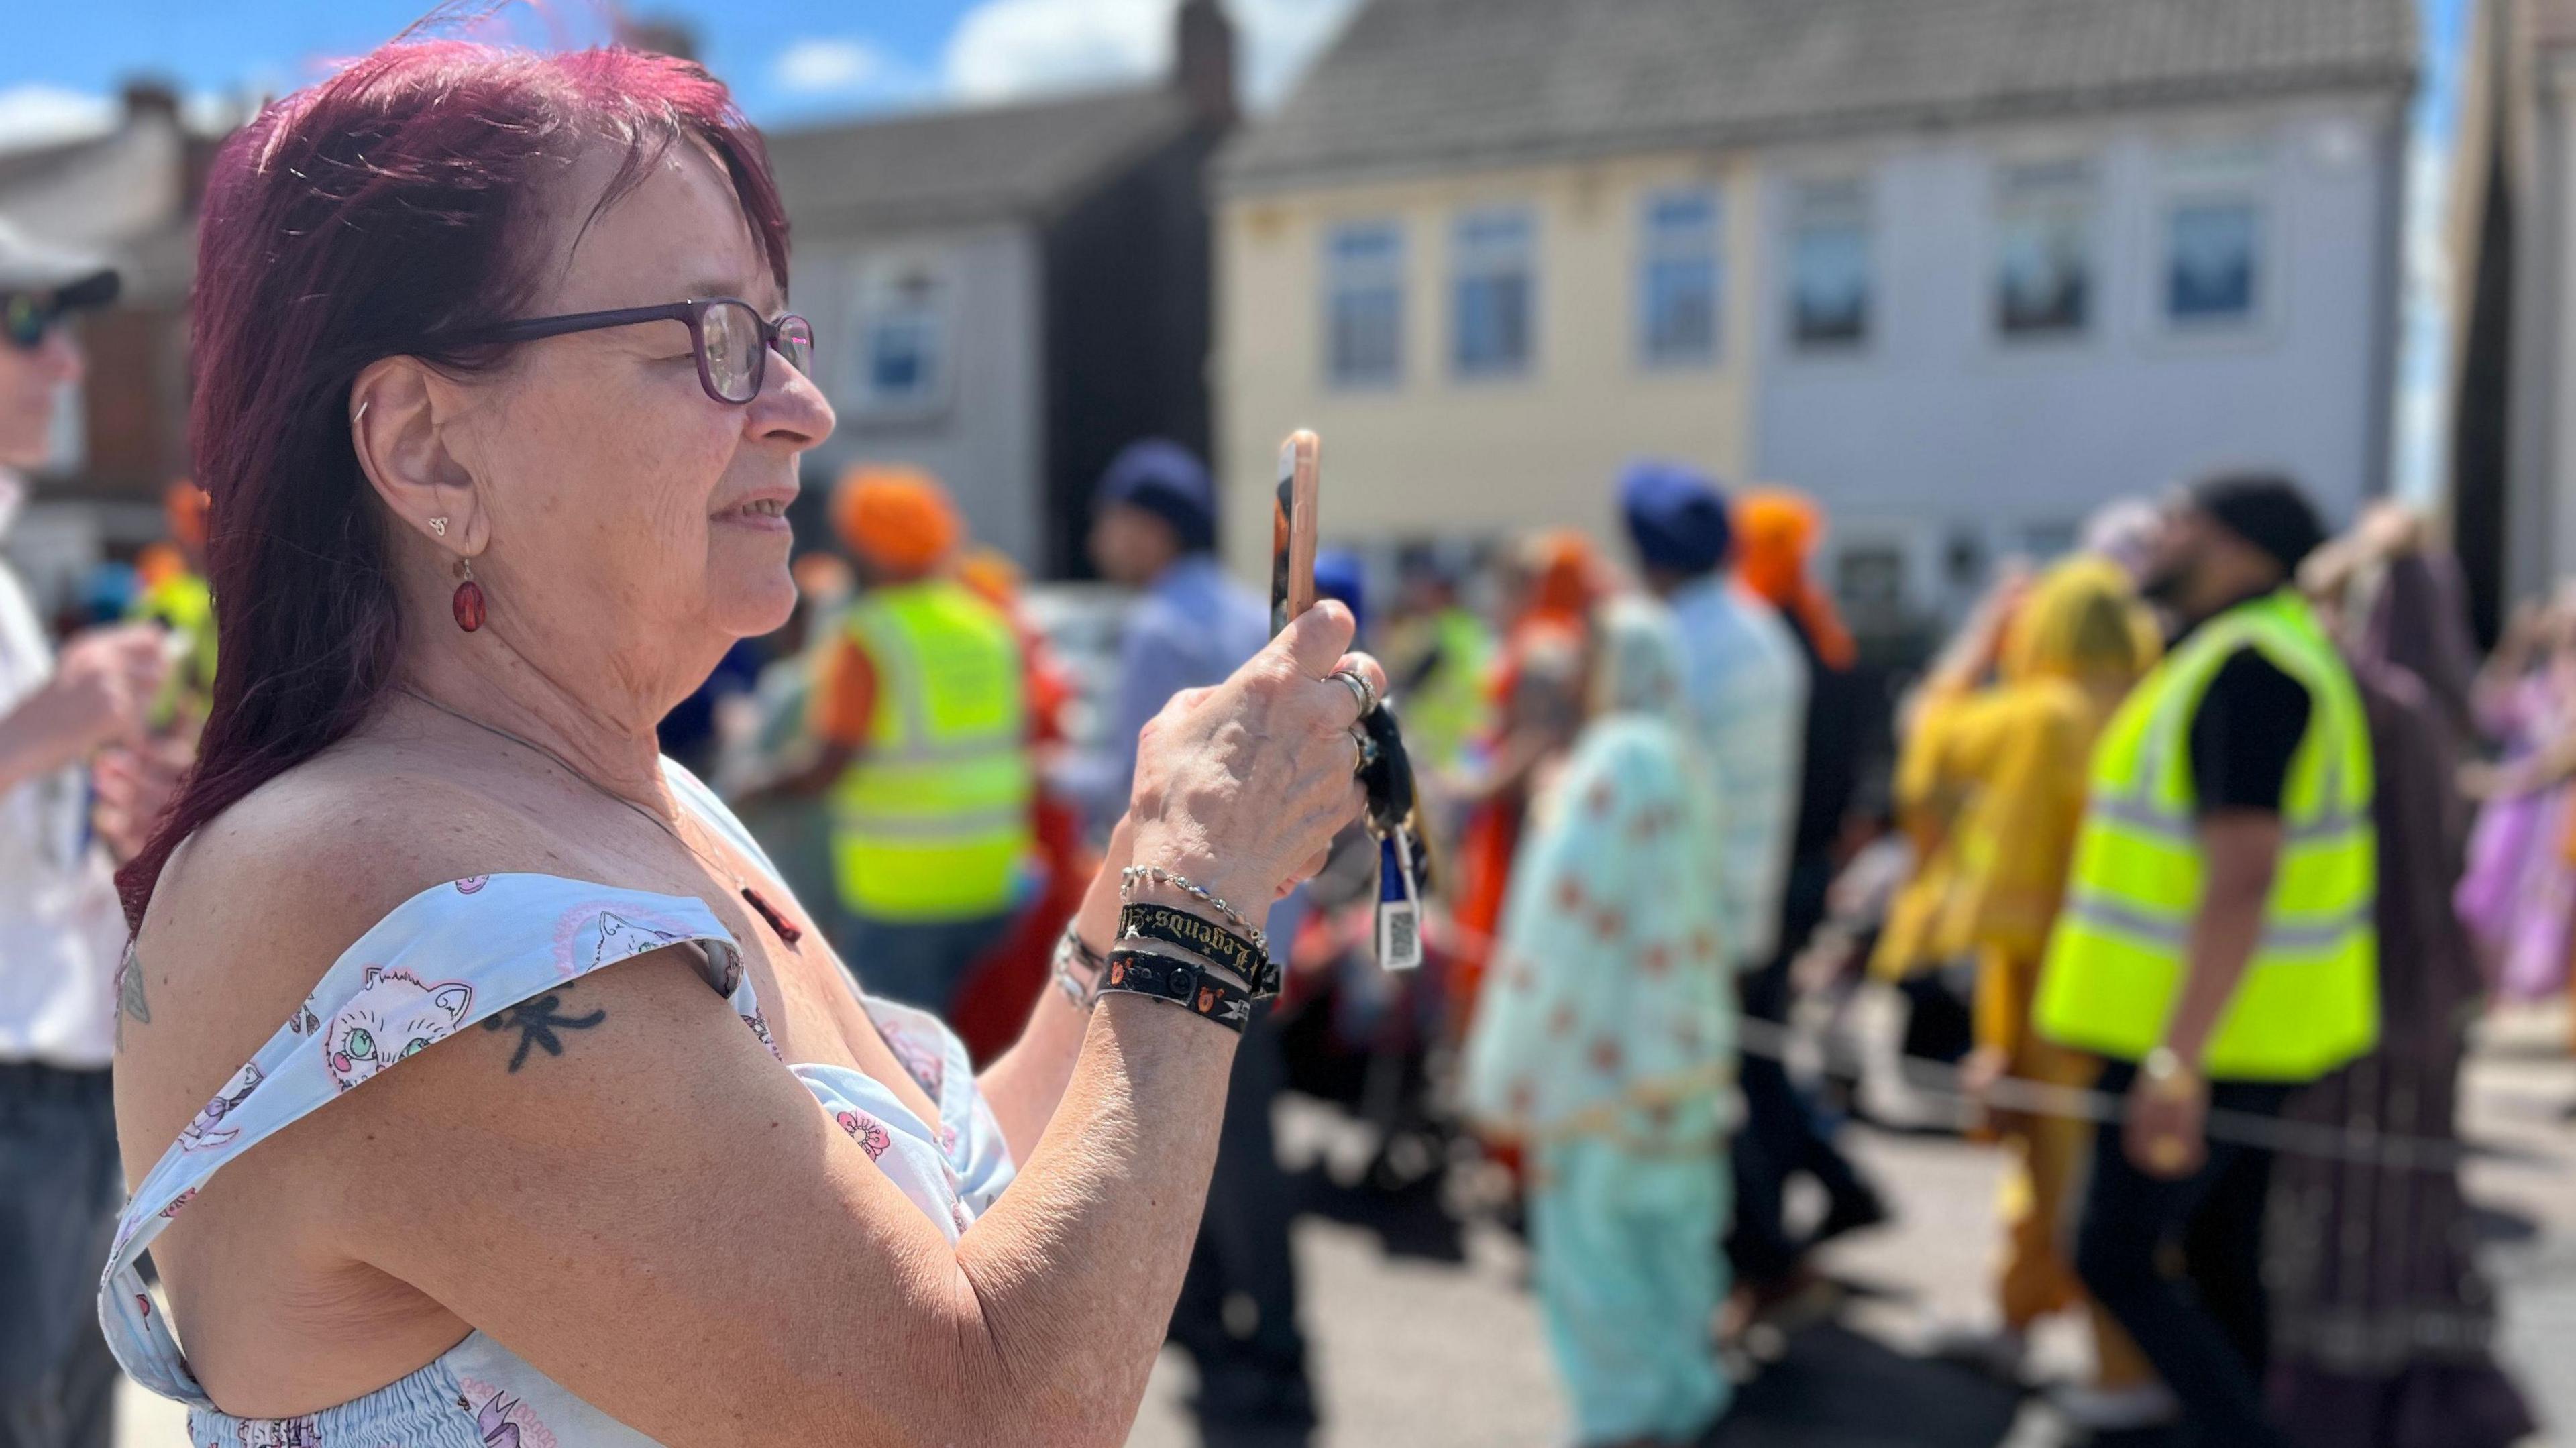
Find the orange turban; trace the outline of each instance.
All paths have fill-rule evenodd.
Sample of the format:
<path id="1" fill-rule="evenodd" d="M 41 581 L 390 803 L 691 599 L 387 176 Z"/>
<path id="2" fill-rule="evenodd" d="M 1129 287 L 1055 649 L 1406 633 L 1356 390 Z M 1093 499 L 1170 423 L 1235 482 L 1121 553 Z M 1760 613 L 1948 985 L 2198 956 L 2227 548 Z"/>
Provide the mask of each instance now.
<path id="1" fill-rule="evenodd" d="M 181 478 L 171 482 L 165 490 L 165 519 L 172 537 L 189 549 L 201 549 L 205 541 L 208 496 L 189 479 Z"/>
<path id="2" fill-rule="evenodd" d="M 912 467 L 860 465 L 845 473 L 836 488 L 831 509 L 835 528 L 845 543 L 864 561 L 884 571 L 917 577 L 933 571 L 949 557 L 960 541 L 963 526 L 945 489 L 928 473 Z"/>
<path id="3" fill-rule="evenodd" d="M 1811 499 L 1791 489 L 1752 489 L 1739 496 L 1734 515 L 1738 574 L 1747 588 L 1795 618 L 1826 665 L 1837 670 L 1850 667 L 1856 656 L 1854 642 L 1831 599 L 1808 575 L 1808 559 L 1825 532 L 1822 513 Z"/>

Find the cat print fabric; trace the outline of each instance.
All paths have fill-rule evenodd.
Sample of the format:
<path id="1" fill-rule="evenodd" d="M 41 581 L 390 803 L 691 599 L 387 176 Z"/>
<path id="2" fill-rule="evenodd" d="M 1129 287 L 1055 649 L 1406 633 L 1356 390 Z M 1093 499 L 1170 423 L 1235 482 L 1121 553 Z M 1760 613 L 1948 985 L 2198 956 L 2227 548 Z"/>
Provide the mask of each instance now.
<path id="1" fill-rule="evenodd" d="M 737 945 L 705 902 L 540 875 L 498 874 L 441 884 L 404 902 L 342 955 L 272 1038 L 195 1117 L 132 1194 L 101 1284 L 100 1315 L 116 1357 L 140 1386 L 190 1405 L 191 1444 L 272 1444 L 290 1448 L 376 1448 L 415 1442 L 519 1448 L 650 1448 L 643 1439 L 477 1332 L 407 1379 L 310 1418 L 255 1420 L 224 1415 L 205 1395 L 143 1283 L 137 1261 L 213 1173 L 261 1141 L 439 1040 L 484 1025 L 601 967 L 678 944 L 696 946 L 690 961 L 765 1049 L 778 1050 Z M 920 1118 L 884 1085 L 849 1067 L 786 1064 L 831 1119 L 944 1235 L 961 1236 L 1010 1181 L 1014 1165 L 960 1043 L 926 1013 L 861 999 L 909 1073 L 930 1090 L 938 1110 Z M 581 1036 L 578 1049 L 615 1052 L 613 1031 Z"/>
<path id="2" fill-rule="evenodd" d="M 182 1150 L 199 1151 L 228 1145 L 238 1137 L 238 1129 L 223 1124 L 265 1079 L 260 1067 L 254 1062 L 243 1066 L 180 1132 L 179 1143 Z"/>
<path id="3" fill-rule="evenodd" d="M 472 986 L 455 980 L 427 984 L 409 971 L 366 968 L 359 994 L 333 1014 L 324 1032 L 326 1066 L 334 1084 L 343 1092 L 370 1078 L 385 1068 L 452 1034 L 465 1019 L 476 994 Z"/>

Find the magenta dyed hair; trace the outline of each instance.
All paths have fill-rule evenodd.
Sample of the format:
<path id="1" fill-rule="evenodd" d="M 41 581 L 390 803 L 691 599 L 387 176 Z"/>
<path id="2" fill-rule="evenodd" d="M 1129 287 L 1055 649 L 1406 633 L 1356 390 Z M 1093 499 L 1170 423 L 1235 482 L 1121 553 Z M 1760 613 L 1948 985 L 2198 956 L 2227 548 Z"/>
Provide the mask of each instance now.
<path id="1" fill-rule="evenodd" d="M 697 64 L 616 48 L 546 54 L 455 40 L 398 40 L 271 106 L 223 147 L 210 176 L 201 226 L 193 343 L 197 382 L 190 424 L 197 477 L 210 496 L 206 562 L 216 605 L 220 665 L 198 762 L 146 849 L 118 874 L 126 917 L 137 925 L 173 846 L 268 780 L 344 738 L 370 715 L 392 682 L 401 629 L 387 556 L 387 520 L 354 456 L 347 413 L 350 389 L 363 366 L 406 354 L 458 372 L 497 366 L 502 352 L 433 347 L 431 334 L 515 318 L 529 304 L 547 241 L 529 223 L 545 187 L 559 184 L 570 160 L 594 144 L 621 148 L 624 162 L 591 217 L 629 191 L 674 144 L 703 143 L 722 163 L 783 290 L 787 277 L 786 222 L 761 141 L 718 82 Z"/>

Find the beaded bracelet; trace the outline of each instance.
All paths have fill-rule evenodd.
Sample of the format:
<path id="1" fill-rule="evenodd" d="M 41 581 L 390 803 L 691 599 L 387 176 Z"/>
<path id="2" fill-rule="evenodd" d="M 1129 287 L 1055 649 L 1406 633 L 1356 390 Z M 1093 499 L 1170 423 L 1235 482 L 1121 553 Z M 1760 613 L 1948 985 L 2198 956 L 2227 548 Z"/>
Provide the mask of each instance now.
<path id="1" fill-rule="evenodd" d="M 1267 956 L 1268 942 L 1265 932 L 1228 903 L 1185 877 L 1160 867 L 1130 865 L 1121 872 L 1121 904 L 1133 903 L 1133 894 L 1140 881 L 1166 885 L 1206 905 L 1250 938 L 1255 947 Z"/>
<path id="2" fill-rule="evenodd" d="M 1248 992 L 1200 964 L 1139 950 L 1113 949 L 1100 987 L 1101 993 L 1131 993 L 1184 1009 L 1240 1034 L 1248 1023 L 1253 999 Z"/>
<path id="3" fill-rule="evenodd" d="M 1081 939 L 1075 923 L 1069 921 L 1053 953 L 1053 982 L 1074 1006 L 1087 1012 L 1095 1007 L 1106 962 Z"/>
<path id="4" fill-rule="evenodd" d="M 1120 946 L 1143 940 L 1176 947 L 1228 970 L 1245 983 L 1257 1000 L 1277 995 L 1278 970 L 1265 951 L 1241 934 L 1191 912 L 1153 903 L 1132 903 L 1121 908 L 1114 939 Z"/>

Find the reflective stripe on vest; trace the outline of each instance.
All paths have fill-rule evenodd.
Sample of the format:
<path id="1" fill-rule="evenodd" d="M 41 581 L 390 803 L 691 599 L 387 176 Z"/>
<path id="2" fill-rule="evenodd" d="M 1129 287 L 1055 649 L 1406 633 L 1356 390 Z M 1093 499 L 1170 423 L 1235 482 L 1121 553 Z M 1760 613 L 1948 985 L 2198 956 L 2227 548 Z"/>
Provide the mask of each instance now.
<path id="1" fill-rule="evenodd" d="M 832 797 L 836 875 L 844 905 L 872 919 L 922 922 L 979 918 L 1008 908 L 1031 837 L 1029 807 L 1033 784 L 1020 653 L 1008 621 L 960 586 L 943 580 L 874 589 L 853 604 L 845 626 L 877 670 L 875 706 L 865 750 L 838 782 Z"/>
<path id="2" fill-rule="evenodd" d="M 2175 1001 L 2205 883 L 2188 735 L 2202 699 L 2225 660 L 2249 645 L 2304 686 L 2311 701 L 2308 727 L 2292 756 L 2283 794 L 2284 842 L 2257 946 L 2204 1054 L 2203 1068 L 2214 1078 L 2293 1081 L 2311 1079 L 2369 1050 L 2377 1039 L 2376 839 L 2370 811 L 2375 784 L 2366 721 L 2350 674 L 2303 601 L 2287 590 L 2240 606 L 2203 625 L 2139 685 L 2111 722 L 2095 752 L 2090 803 L 2033 1013 L 2037 1028 L 2052 1040 L 2122 1059 L 2137 1060 L 2161 1040 Z"/>

